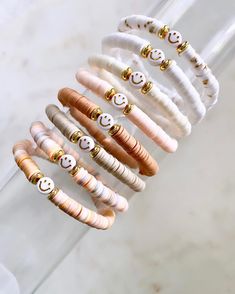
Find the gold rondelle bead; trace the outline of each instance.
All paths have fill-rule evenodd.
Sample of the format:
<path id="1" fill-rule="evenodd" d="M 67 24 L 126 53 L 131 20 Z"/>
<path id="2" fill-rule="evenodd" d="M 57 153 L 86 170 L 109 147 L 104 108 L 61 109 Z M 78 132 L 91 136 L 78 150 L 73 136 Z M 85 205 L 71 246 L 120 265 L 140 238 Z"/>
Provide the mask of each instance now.
<path id="1" fill-rule="evenodd" d="M 123 111 L 124 116 L 125 115 L 128 115 L 132 110 L 134 105 L 132 104 L 127 104 Z"/>
<path id="2" fill-rule="evenodd" d="M 104 96 L 106 100 L 110 101 L 112 98 L 116 93 L 115 89 L 113 88 L 112 88 L 106 92 Z"/>
<path id="3" fill-rule="evenodd" d="M 48 196 L 48 199 L 51 199 L 55 197 L 55 196 L 59 191 L 60 190 L 56 187 L 55 187 Z"/>
<path id="4" fill-rule="evenodd" d="M 83 136 L 83 133 L 80 131 L 76 131 L 70 136 L 69 140 L 73 143 L 77 143 L 79 139 Z"/>
<path id="5" fill-rule="evenodd" d="M 127 68 L 126 69 L 122 71 L 121 76 L 121 78 L 125 81 L 127 81 L 132 73 L 132 69 L 129 67 Z"/>
<path id="6" fill-rule="evenodd" d="M 147 58 L 152 49 L 153 49 L 150 44 L 146 46 L 141 50 L 141 56 L 145 58 Z"/>
<path id="7" fill-rule="evenodd" d="M 40 172 L 38 172 L 34 174 L 30 177 L 29 181 L 33 184 L 36 185 L 39 180 L 43 177 L 44 177 L 44 174 Z"/>
<path id="8" fill-rule="evenodd" d="M 176 49 L 179 55 L 183 53 L 188 47 L 189 46 L 189 42 L 187 41 L 184 42 L 177 47 L 177 49 Z"/>
<path id="9" fill-rule="evenodd" d="M 153 87 L 153 83 L 150 81 L 149 81 L 144 84 L 144 85 L 141 89 L 141 93 L 143 94 L 147 94 L 152 88 Z"/>
<path id="10" fill-rule="evenodd" d="M 121 126 L 117 124 L 114 124 L 110 129 L 108 132 L 110 136 L 112 136 L 117 133 Z"/>
<path id="11" fill-rule="evenodd" d="M 62 149 L 56 152 L 52 155 L 51 159 L 53 162 L 57 162 L 59 159 L 61 157 L 65 154 L 63 150 Z"/>
<path id="12" fill-rule="evenodd" d="M 165 25 L 158 31 L 158 35 L 160 39 L 165 39 L 165 38 L 167 34 L 170 30 L 169 26 Z"/>
<path id="13" fill-rule="evenodd" d="M 90 118 L 94 121 L 96 121 L 98 119 L 99 115 L 100 115 L 104 112 L 100 109 L 102 108 L 97 107 L 99 108 L 94 109 L 91 114 Z"/>
<path id="14" fill-rule="evenodd" d="M 171 59 L 168 59 L 164 60 L 160 66 L 160 70 L 163 71 L 164 71 L 171 66 L 172 62 L 172 60 Z"/>
<path id="15" fill-rule="evenodd" d="M 95 147 L 90 151 L 90 155 L 92 158 L 96 157 L 96 155 L 100 152 L 101 148 L 99 145 L 95 145 Z"/>
<path id="16" fill-rule="evenodd" d="M 76 166 L 68 173 L 72 176 L 75 176 L 79 170 L 80 168 L 80 166 Z"/>

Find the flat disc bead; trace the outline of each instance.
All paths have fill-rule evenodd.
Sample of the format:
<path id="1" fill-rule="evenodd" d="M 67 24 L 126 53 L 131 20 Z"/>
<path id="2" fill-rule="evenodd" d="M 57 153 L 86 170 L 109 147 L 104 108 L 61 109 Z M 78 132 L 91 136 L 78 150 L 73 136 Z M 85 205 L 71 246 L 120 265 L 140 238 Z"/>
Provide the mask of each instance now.
<path id="1" fill-rule="evenodd" d="M 144 74 L 141 72 L 136 72 L 138 71 L 134 72 L 130 75 L 129 80 L 130 85 L 134 87 L 135 88 L 140 89 L 144 86 L 146 82 L 146 78 Z"/>
<path id="2" fill-rule="evenodd" d="M 88 136 L 82 136 L 78 141 L 78 145 L 81 150 L 85 152 L 89 152 L 95 147 L 95 143 L 93 139 Z"/>
<path id="3" fill-rule="evenodd" d="M 172 30 L 168 32 L 165 39 L 167 43 L 174 47 L 178 47 L 182 42 L 182 35 L 177 31 Z"/>
<path id="4" fill-rule="evenodd" d="M 124 109 L 125 107 L 128 103 L 128 99 L 127 98 L 124 94 L 121 93 L 117 93 L 112 97 L 111 102 L 113 106 L 120 109 Z"/>
<path id="5" fill-rule="evenodd" d="M 48 177 L 42 177 L 37 183 L 37 187 L 39 192 L 43 194 L 48 194 L 52 192 L 52 191 L 55 187 L 55 185 L 52 179 Z"/>
<path id="6" fill-rule="evenodd" d="M 76 161 L 74 157 L 72 155 L 67 154 L 63 155 L 59 160 L 59 164 L 61 168 L 62 167 L 64 170 L 68 171 L 71 171 L 76 165 Z"/>
<path id="7" fill-rule="evenodd" d="M 158 66 L 162 64 L 161 63 L 165 60 L 165 55 L 163 51 L 159 49 L 152 49 L 149 54 L 148 56 L 148 60 L 150 64 L 154 66 Z"/>
<path id="8" fill-rule="evenodd" d="M 110 114 L 106 113 L 103 113 L 98 117 L 97 122 L 98 124 L 101 129 L 108 130 L 114 125 L 114 120 L 112 116 Z"/>

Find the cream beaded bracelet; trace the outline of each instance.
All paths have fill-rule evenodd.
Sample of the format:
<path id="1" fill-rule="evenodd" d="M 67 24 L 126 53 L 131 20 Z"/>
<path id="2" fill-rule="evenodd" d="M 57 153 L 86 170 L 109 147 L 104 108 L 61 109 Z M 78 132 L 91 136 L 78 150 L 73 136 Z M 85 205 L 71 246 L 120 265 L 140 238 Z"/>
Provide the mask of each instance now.
<path id="1" fill-rule="evenodd" d="M 88 58 L 88 62 L 90 66 L 100 69 L 103 69 L 111 73 L 124 81 L 129 81 L 129 84 L 134 88 L 140 90 L 141 94 L 143 94 L 146 100 L 150 105 L 152 107 L 157 109 L 171 124 L 177 128 L 180 136 L 185 136 L 190 134 L 191 130 L 191 125 L 188 119 L 185 115 L 181 113 L 177 106 L 162 92 L 151 82 L 147 80 L 144 74 L 140 72 L 133 72 L 131 68 L 124 63 L 112 57 L 105 55 L 94 55 Z"/>
<path id="2" fill-rule="evenodd" d="M 81 166 L 77 165 L 76 159 L 72 154 L 66 153 L 61 146 L 52 139 L 51 133 L 42 122 L 33 122 L 30 128 L 30 132 L 33 138 L 39 149 L 46 153 L 49 158 L 54 162 L 58 163 L 61 168 L 69 173 L 77 184 L 81 186 L 91 193 L 92 197 L 100 201 L 114 209 L 120 212 L 125 212 L 128 208 L 128 203 L 125 198 L 104 185 L 101 181 L 97 180 L 94 176 Z"/>
<path id="3" fill-rule="evenodd" d="M 68 118 L 57 106 L 53 105 L 48 105 L 46 109 L 46 113 L 49 119 L 68 140 L 73 143 L 78 145 L 80 150 L 86 153 L 90 153 L 91 158 L 99 165 L 109 172 L 123 183 L 130 187 L 133 190 L 137 192 L 143 191 L 145 188 L 145 182 L 142 180 L 129 169 L 110 154 L 105 151 L 102 147 L 95 143 L 93 139 L 89 136 L 85 136 L 83 132 L 70 120 Z"/>
<path id="4" fill-rule="evenodd" d="M 133 104 L 130 104 L 126 96 L 122 93 L 117 93 L 113 87 L 109 83 L 89 72 L 85 70 L 80 70 L 76 75 L 77 80 L 83 85 L 92 91 L 96 94 L 112 104 L 116 109 L 121 110 L 126 117 L 140 129 L 151 139 L 164 150 L 167 152 L 175 152 L 177 148 L 178 144 L 176 140 L 172 138 L 168 135 L 147 115 L 137 106 Z"/>
<path id="5" fill-rule="evenodd" d="M 204 93 L 202 99 L 207 109 L 211 107 L 217 102 L 219 91 L 219 84 L 217 80 L 210 70 L 208 66 L 200 56 L 191 45 L 188 41 L 183 41 L 181 34 L 177 31 L 172 30 L 166 25 L 156 19 L 148 17 L 141 15 L 132 15 L 123 18 L 120 22 L 118 28 L 119 32 L 126 32 L 134 30 L 142 30 L 152 35 L 158 36 L 160 39 L 165 40 L 166 43 L 175 48 L 179 56 L 184 57 L 186 61 L 192 69 L 196 77 L 201 83 L 204 88 Z M 142 52 L 150 50 L 146 48 Z"/>
<path id="6" fill-rule="evenodd" d="M 102 42 L 103 52 L 109 54 L 112 48 L 118 48 L 130 51 L 138 56 L 142 57 L 148 60 L 150 64 L 156 67 L 157 66 L 173 85 L 184 102 L 184 110 L 185 114 L 189 117 L 190 122 L 194 124 L 200 121 L 205 115 L 206 111 L 205 107 L 200 98 L 199 94 L 183 71 L 181 69 L 174 60 L 166 59 L 164 54 L 162 50 L 158 49 L 153 49 L 149 42 L 137 36 L 123 33 L 114 33 L 104 38 Z"/>
<path id="7" fill-rule="evenodd" d="M 41 171 L 39 167 L 36 163 L 32 158 L 32 156 L 36 156 L 34 148 L 32 144 L 29 140 L 23 140 L 15 144 L 13 148 L 13 152 L 16 162 L 19 167 L 24 173 L 26 177 L 32 184 L 37 185 L 38 190 L 42 195 L 47 195 L 48 199 L 60 209 L 67 214 L 77 220 L 81 222 L 97 229 L 102 229 L 104 230 L 110 228 L 114 222 L 115 218 L 115 214 L 113 210 L 104 206 L 101 202 L 95 201 L 94 202 L 97 208 L 97 212 L 91 210 L 85 207 L 78 202 L 73 199 L 66 194 L 60 189 L 56 187 L 52 179 L 44 175 Z"/>

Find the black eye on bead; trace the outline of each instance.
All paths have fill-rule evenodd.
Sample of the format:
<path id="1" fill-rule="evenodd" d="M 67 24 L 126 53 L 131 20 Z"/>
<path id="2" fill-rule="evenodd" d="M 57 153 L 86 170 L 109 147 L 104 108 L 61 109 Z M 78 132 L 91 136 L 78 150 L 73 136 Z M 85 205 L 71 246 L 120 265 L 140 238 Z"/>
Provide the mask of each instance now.
<path id="1" fill-rule="evenodd" d="M 48 181 L 45 179 L 44 182 L 45 183 Z"/>
<path id="2" fill-rule="evenodd" d="M 71 160 L 69 160 L 69 163 L 71 163 Z"/>
<path id="3" fill-rule="evenodd" d="M 67 157 L 65 157 L 65 160 L 67 160 Z"/>
<path id="4" fill-rule="evenodd" d="M 107 115 L 105 115 L 104 118 L 107 118 Z"/>

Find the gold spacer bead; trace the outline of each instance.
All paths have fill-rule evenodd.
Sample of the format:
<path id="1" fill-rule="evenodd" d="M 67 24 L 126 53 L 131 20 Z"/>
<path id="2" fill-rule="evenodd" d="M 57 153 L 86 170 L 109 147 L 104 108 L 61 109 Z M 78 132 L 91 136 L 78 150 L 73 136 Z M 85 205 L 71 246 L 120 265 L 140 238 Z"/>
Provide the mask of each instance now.
<path id="1" fill-rule="evenodd" d="M 90 117 L 93 121 L 96 121 L 98 119 L 99 115 L 101 115 L 103 112 L 99 106 L 98 108 L 94 109 L 91 114 Z"/>
<path id="2" fill-rule="evenodd" d="M 100 152 L 101 148 L 99 145 L 95 145 L 95 147 L 90 151 L 90 155 L 92 158 L 96 157 L 96 155 Z"/>
<path id="3" fill-rule="evenodd" d="M 133 104 L 127 104 L 123 111 L 124 116 L 125 115 L 128 115 L 132 110 L 134 106 Z"/>
<path id="4" fill-rule="evenodd" d="M 153 48 L 152 47 L 150 43 L 149 45 L 145 46 L 141 51 L 141 53 L 140 53 L 142 57 L 147 58 L 149 54 Z"/>
<path id="5" fill-rule="evenodd" d="M 187 41 L 184 42 L 177 47 L 177 49 L 176 49 L 179 55 L 183 53 L 188 47 L 189 46 L 189 42 Z"/>
<path id="6" fill-rule="evenodd" d="M 72 176 L 75 176 L 79 170 L 80 168 L 80 166 L 76 166 L 68 173 Z"/>
<path id="7" fill-rule="evenodd" d="M 172 60 L 171 59 L 167 59 L 163 61 L 160 66 L 160 70 L 163 71 L 164 71 L 171 66 L 172 62 Z"/>
<path id="8" fill-rule="evenodd" d="M 76 131 L 70 136 L 69 140 L 73 143 L 77 143 L 79 139 L 83 136 L 83 133 L 80 131 Z"/>
<path id="9" fill-rule="evenodd" d="M 150 81 L 149 81 L 144 84 L 144 85 L 141 89 L 141 93 L 143 94 L 147 94 L 152 88 L 153 87 L 153 83 Z"/>
<path id="10" fill-rule="evenodd" d="M 63 150 L 62 149 L 56 152 L 51 156 L 51 160 L 54 162 L 57 162 L 59 159 L 61 157 L 65 154 Z"/>
<path id="11" fill-rule="evenodd" d="M 167 34 L 170 30 L 169 26 L 165 25 L 157 32 L 159 33 L 157 33 L 159 38 L 161 39 L 165 39 L 165 38 Z"/>
<path id="12" fill-rule="evenodd" d="M 109 101 L 113 98 L 112 97 L 116 94 L 116 92 L 114 88 L 112 88 L 106 92 L 104 96 L 105 99 Z"/>
<path id="13" fill-rule="evenodd" d="M 54 198 L 55 196 L 59 191 L 59 190 L 56 186 L 50 193 L 48 196 L 48 198 L 49 200 Z"/>
<path id="14" fill-rule="evenodd" d="M 116 134 L 119 130 L 121 126 L 122 125 L 114 124 L 110 129 L 108 132 L 109 135 L 112 136 Z"/>
<path id="15" fill-rule="evenodd" d="M 121 78 L 125 81 L 127 81 L 132 73 L 132 69 L 129 67 L 126 68 L 126 69 L 122 71 L 121 76 Z"/>
<path id="16" fill-rule="evenodd" d="M 44 177 L 44 174 L 42 172 L 38 172 L 34 174 L 29 178 L 29 180 L 32 184 L 36 185 L 39 180 L 43 177 Z"/>

